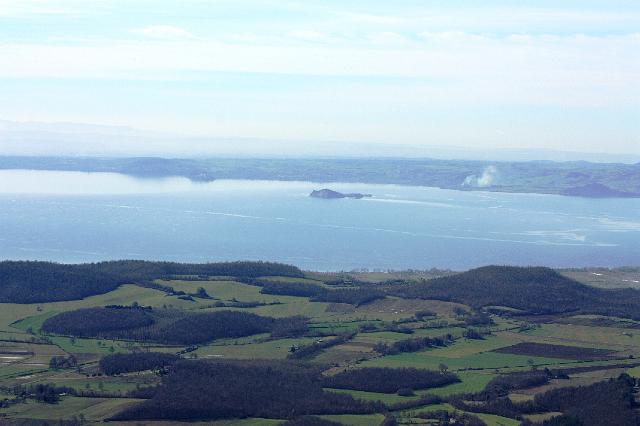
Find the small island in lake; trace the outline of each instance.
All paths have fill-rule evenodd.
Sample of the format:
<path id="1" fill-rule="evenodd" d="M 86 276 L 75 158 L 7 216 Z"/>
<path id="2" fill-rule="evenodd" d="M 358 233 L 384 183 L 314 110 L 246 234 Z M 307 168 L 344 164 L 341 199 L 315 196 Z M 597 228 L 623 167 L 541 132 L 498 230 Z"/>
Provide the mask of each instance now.
<path id="1" fill-rule="evenodd" d="M 330 189 L 326 189 L 314 190 L 308 195 L 315 198 L 330 199 L 351 198 L 360 199 L 366 197 L 371 197 L 371 194 L 353 193 L 341 193 Z"/>

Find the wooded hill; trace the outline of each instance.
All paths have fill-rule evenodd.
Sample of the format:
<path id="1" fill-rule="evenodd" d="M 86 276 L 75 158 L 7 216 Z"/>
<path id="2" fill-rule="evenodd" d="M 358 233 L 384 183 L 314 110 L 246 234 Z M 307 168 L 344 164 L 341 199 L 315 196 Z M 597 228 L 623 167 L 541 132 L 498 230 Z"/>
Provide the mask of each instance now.
<path id="1" fill-rule="evenodd" d="M 81 299 L 92 295 L 108 293 L 123 284 L 134 283 L 144 284 L 156 279 L 173 278 L 177 276 L 198 277 L 220 276 L 243 277 L 278 276 L 300 277 L 304 274 L 296 267 L 282 264 L 265 262 L 234 262 L 190 264 L 167 262 L 154 262 L 134 260 L 124 260 L 85 264 L 61 264 L 46 262 L 22 261 L 0 261 L 0 303 L 37 303 Z"/>
<path id="2" fill-rule="evenodd" d="M 635 380 L 630 376 L 623 374 L 617 378 L 595 383 L 589 386 L 565 387 L 550 390 L 536 395 L 532 401 L 514 402 L 507 396 L 491 395 L 481 403 L 467 401 L 475 397 L 471 395 L 459 396 L 451 399 L 450 403 L 459 409 L 472 412 L 493 414 L 521 420 L 525 414 L 531 414 L 553 412 L 559 412 L 564 414 L 543 422 L 544 426 L 598 426 L 605 425 L 628 426 L 637 426 L 640 422 L 640 417 L 634 397 Z M 534 425 L 529 421 L 523 421 L 523 426 Z M 480 396 L 484 398 L 488 392 L 484 391 Z M 531 384 L 535 386 L 538 382 L 532 381 Z"/>
<path id="3" fill-rule="evenodd" d="M 152 398 L 117 415 L 114 420 L 131 420 L 154 419 L 187 420 L 259 417 L 288 419 L 306 414 L 369 413 L 382 411 L 384 407 L 381 403 L 356 400 L 349 395 L 327 392 L 322 389 L 321 370 L 318 366 L 286 362 L 234 362 L 180 361 L 173 366 L 169 375 L 164 377 L 160 386 L 154 390 Z"/>
<path id="4" fill-rule="evenodd" d="M 363 305 L 385 297 L 385 293 L 382 291 L 367 285 L 357 286 L 350 288 L 345 288 L 329 289 L 320 285 L 307 283 L 275 281 L 269 281 L 257 279 L 244 280 L 245 283 L 261 287 L 261 294 L 282 295 L 304 297 L 309 297 L 311 301 L 317 302 L 340 303 L 351 304 L 357 306 Z"/>
<path id="5" fill-rule="evenodd" d="M 549 268 L 534 267 L 486 266 L 455 275 L 410 284 L 388 287 L 388 292 L 394 295 L 406 298 L 433 299 L 463 303 L 477 309 L 489 306 L 502 306 L 518 309 L 528 314 L 556 314 L 569 313 L 598 314 L 636 319 L 640 319 L 640 291 L 631 289 L 622 289 L 610 290 L 591 287 L 565 277 Z"/>
<path id="6" fill-rule="evenodd" d="M 47 319 L 42 326 L 43 332 L 82 337 L 91 337 L 142 341 L 176 345 L 189 345 L 202 343 L 222 338 L 234 338 L 270 332 L 279 337 L 285 337 L 302 334 L 307 331 L 306 320 L 298 316 L 277 319 L 239 311 L 224 311 L 201 313 L 194 313 L 165 309 L 150 310 L 142 308 L 124 307 L 107 307 L 103 308 L 89 308 L 63 312 Z"/>

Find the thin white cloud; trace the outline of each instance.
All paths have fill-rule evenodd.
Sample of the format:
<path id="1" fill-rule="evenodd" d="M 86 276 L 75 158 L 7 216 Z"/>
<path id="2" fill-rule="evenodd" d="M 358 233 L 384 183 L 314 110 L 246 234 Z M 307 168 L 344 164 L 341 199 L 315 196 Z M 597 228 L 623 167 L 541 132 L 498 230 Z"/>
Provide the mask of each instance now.
<path id="1" fill-rule="evenodd" d="M 461 7 L 445 2 L 439 7 L 423 2 L 355 3 L 258 0 L 252 14 L 232 0 L 216 1 L 216 8 L 200 0 L 184 0 L 180 5 L 159 1 L 152 9 L 116 0 L 0 0 L 0 18 L 9 17 L 7 28 L 0 28 L 0 78 L 16 78 L 0 96 L 0 114 L 18 119 L 65 120 L 123 123 L 152 128 L 193 129 L 214 134 L 307 138 L 436 140 L 457 141 L 527 141 L 528 145 L 560 143 L 591 144 L 607 140 L 607 146 L 638 150 L 637 128 L 631 115 L 640 105 L 640 9 L 636 6 L 599 6 L 598 10 L 547 3 L 547 8 L 533 8 L 523 5 Z M 160 108 L 145 97 L 124 93 L 108 102 L 93 103 L 108 82 L 72 87 L 75 80 L 190 80 L 194 85 L 174 86 L 170 83 L 153 92 Z M 260 77 L 257 73 L 308 76 L 332 76 L 328 79 L 299 78 L 296 85 L 280 85 L 286 78 Z M 78 25 L 68 25 L 66 13 L 87 15 Z M 243 73 L 229 84 L 210 84 L 235 73 Z M 589 111 L 589 119 L 579 121 L 581 111 Z M 30 85 L 28 78 L 41 79 L 37 85 Z M 243 86 L 243 80 L 262 83 Z M 543 117 L 551 109 L 559 113 Z M 69 83 L 69 90 L 56 88 Z"/>
<path id="2" fill-rule="evenodd" d="M 66 13 L 65 9 L 52 7 L 48 7 L 41 2 L 22 2 L 10 0 L 0 0 L 0 17 L 17 17 L 35 14 L 57 14 Z"/>
<path id="3" fill-rule="evenodd" d="M 570 31 L 576 27 L 589 28 L 610 28 L 617 25 L 631 25 L 640 23 L 640 15 L 638 11 L 632 12 L 551 8 L 509 7 L 457 8 L 437 8 L 419 7 L 414 10 L 398 8 L 399 13 L 395 15 L 379 15 L 349 12 L 340 14 L 339 20 L 348 21 L 357 25 L 392 26 L 396 29 L 415 30 L 422 28 L 423 30 L 438 31 L 465 30 L 483 28 L 498 32 L 503 32 L 517 28 L 521 28 L 525 31 L 530 31 L 539 28 L 555 28 L 561 31 Z"/>
<path id="4" fill-rule="evenodd" d="M 341 13 L 339 17 L 345 18 L 345 19 L 356 23 L 377 24 L 397 24 L 402 23 L 406 19 L 398 16 L 388 15 L 379 15 L 363 13 L 354 13 L 348 12 L 346 13 Z"/>
<path id="5" fill-rule="evenodd" d="M 88 0 L 79 2 L 80 0 L 63 1 L 57 0 L 0 0 L 0 17 L 9 18 L 17 18 L 35 15 L 78 15 L 83 13 L 81 9 L 89 7 L 97 0 Z"/>
<path id="6" fill-rule="evenodd" d="M 640 73 L 640 38 L 637 34 L 597 37 L 573 36 L 557 37 L 523 35 L 500 37 L 489 37 L 457 33 L 431 34 L 428 41 L 416 45 L 408 43 L 400 48 L 396 45 L 350 45 L 345 43 L 310 46 L 272 42 L 267 44 L 227 43 L 182 38 L 163 41 L 107 42 L 96 45 L 77 45 L 0 44 L 0 76 L 9 77 L 122 78 L 149 79 L 161 72 L 208 71 L 343 76 L 387 76 L 435 79 L 442 81 L 437 90 L 447 92 L 453 100 L 456 93 L 464 102 L 525 103 L 563 105 L 637 105 L 640 98 L 640 83 L 637 78 Z M 402 39 L 389 35 L 395 42 Z"/>
<path id="7" fill-rule="evenodd" d="M 322 43 L 331 42 L 335 42 L 337 39 L 326 33 L 318 31 L 312 30 L 293 30 L 288 33 L 288 36 L 291 38 L 304 41 L 317 42 L 324 42 Z"/>
<path id="8" fill-rule="evenodd" d="M 391 31 L 385 31 L 381 32 L 377 32 L 369 35 L 368 40 L 375 44 L 380 45 L 406 45 L 412 43 L 408 38 L 401 34 L 397 32 Z"/>
<path id="9" fill-rule="evenodd" d="M 186 30 L 182 28 L 174 26 L 168 25 L 156 25 L 132 30 L 132 33 L 138 34 L 146 37 L 158 39 L 168 39 L 191 38 L 196 38 L 193 34 Z"/>
<path id="10" fill-rule="evenodd" d="M 458 31 L 445 31 L 441 32 L 423 32 L 418 34 L 426 40 L 442 43 L 473 43 L 487 41 L 490 37 L 480 34 Z"/>

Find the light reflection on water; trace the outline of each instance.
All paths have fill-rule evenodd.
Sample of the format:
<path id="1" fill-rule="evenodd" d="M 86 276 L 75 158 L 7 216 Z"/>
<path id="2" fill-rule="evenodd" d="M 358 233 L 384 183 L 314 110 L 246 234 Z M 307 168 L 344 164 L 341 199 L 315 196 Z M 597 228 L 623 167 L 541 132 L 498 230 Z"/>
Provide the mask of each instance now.
<path id="1" fill-rule="evenodd" d="M 116 173 L 93 173 L 70 171 L 9 170 L 0 170 L 0 194 L 77 195 L 137 194 L 152 194 L 175 193 L 206 191 L 225 191 L 274 190 L 282 186 L 282 182 L 272 181 L 220 180 L 209 182 L 195 182 L 183 177 L 149 178 L 138 178 Z M 309 187 L 307 182 L 287 182 L 287 186 L 293 188 L 297 187 L 304 188 Z"/>
<path id="2" fill-rule="evenodd" d="M 638 264 L 640 252 L 640 199 L 588 199 L 535 194 L 464 192 L 433 188 L 366 184 L 223 180 L 197 184 L 184 178 L 142 179 L 108 173 L 17 171 L 0 171 L 0 259 L 38 259 L 73 262 L 126 258 L 162 259 L 181 261 L 213 261 L 247 259 L 282 261 L 317 270 L 386 269 L 445 267 L 460 269 L 487 264 L 536 264 L 554 266 L 613 266 Z M 372 199 L 319 200 L 308 197 L 311 190 L 325 187 L 344 192 L 373 193 Z"/>

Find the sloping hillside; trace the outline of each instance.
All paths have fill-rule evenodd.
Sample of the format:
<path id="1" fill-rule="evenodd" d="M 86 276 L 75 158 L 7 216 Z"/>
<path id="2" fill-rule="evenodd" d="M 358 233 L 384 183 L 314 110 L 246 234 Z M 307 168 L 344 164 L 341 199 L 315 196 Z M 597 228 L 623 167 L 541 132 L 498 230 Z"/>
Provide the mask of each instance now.
<path id="1" fill-rule="evenodd" d="M 187 276 L 216 276 L 255 277 L 275 275 L 280 276 L 299 277 L 304 274 L 294 266 L 265 262 L 231 262 L 190 264 L 128 260 L 87 264 L 61 264 L 46 262 L 8 261 L 0 262 L 0 303 L 35 303 L 81 299 L 88 296 L 106 293 L 125 283 L 146 283 L 155 279 L 168 278 L 178 275 Z"/>
<path id="2" fill-rule="evenodd" d="M 526 267 L 486 266 L 455 275 L 392 288 L 390 292 L 395 295 L 408 298 L 433 299 L 458 302 L 477 308 L 488 306 L 505 306 L 518 309 L 535 314 L 549 314 L 573 312 L 591 313 L 633 318 L 640 318 L 640 291 L 630 289 L 610 290 L 598 289 L 582 284 L 563 276 L 551 269 L 542 267 Z"/>

